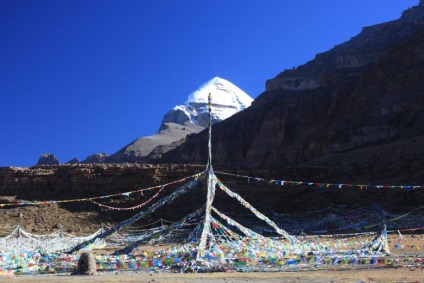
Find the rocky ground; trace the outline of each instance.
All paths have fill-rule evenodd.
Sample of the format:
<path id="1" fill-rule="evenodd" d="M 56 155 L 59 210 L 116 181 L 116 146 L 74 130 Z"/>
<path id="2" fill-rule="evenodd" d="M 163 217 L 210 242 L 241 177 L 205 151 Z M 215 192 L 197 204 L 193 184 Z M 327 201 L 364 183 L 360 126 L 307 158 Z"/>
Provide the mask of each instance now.
<path id="1" fill-rule="evenodd" d="M 219 273 L 197 274 L 181 274 L 159 273 L 109 273 L 101 274 L 97 276 L 58 276 L 54 275 L 46 276 L 41 276 L 21 277 L 5 280 L 12 282 L 66 282 L 70 283 L 77 282 L 140 282 L 151 283 L 155 282 L 162 283 L 192 283 L 196 282 L 211 283 L 219 282 L 228 283 L 239 283 L 246 282 L 259 283 L 274 282 L 278 283 L 295 282 L 313 283 L 324 282 L 405 282 L 411 283 L 414 282 L 418 283 L 423 282 L 424 272 L 422 269 L 411 269 L 407 268 L 395 269 L 384 269 L 367 269 L 344 271 L 328 270 L 316 271 L 273 273 Z"/>

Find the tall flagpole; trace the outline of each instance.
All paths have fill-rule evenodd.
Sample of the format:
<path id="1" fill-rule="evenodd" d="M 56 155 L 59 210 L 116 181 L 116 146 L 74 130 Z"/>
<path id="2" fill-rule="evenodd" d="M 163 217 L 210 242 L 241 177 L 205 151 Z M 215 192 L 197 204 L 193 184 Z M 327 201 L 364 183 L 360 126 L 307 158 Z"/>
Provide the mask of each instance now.
<path id="1" fill-rule="evenodd" d="M 211 93 L 209 93 L 208 98 L 208 106 L 209 118 L 209 122 L 208 141 L 208 164 L 207 166 L 211 168 L 212 167 L 212 163 L 211 142 L 212 124 L 212 97 Z"/>
<path id="2" fill-rule="evenodd" d="M 212 165 L 211 142 L 212 120 L 212 96 L 209 92 L 208 99 L 209 123 L 208 146 L 208 162 L 206 170 L 207 176 L 207 186 L 208 184 L 207 193 L 207 199 L 205 213 L 205 218 L 203 224 L 203 228 L 198 249 L 197 259 L 200 260 L 205 257 L 207 242 L 208 238 L 212 241 L 214 240 L 211 231 L 210 225 L 212 204 L 214 199 L 215 194 L 216 178 L 213 171 Z"/>

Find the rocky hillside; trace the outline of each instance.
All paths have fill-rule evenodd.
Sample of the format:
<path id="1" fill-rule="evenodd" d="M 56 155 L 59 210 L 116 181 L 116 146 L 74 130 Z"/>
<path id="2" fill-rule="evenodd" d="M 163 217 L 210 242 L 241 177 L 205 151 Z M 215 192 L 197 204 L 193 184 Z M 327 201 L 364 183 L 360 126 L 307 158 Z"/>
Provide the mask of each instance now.
<path id="1" fill-rule="evenodd" d="M 271 168 L 324 166 L 329 167 L 342 167 L 347 172 L 363 171 L 375 165 L 387 168 L 391 174 L 410 177 L 419 180 L 423 180 L 424 150 L 423 144 L 424 130 L 424 88 L 422 84 L 424 77 L 424 4 L 406 10 L 398 20 L 364 28 L 362 32 L 347 42 L 337 46 L 327 52 L 317 55 L 315 59 L 297 68 L 285 71 L 266 83 L 267 89 L 254 102 L 251 107 L 218 124 L 213 126 L 213 152 L 215 164 L 240 167 L 266 167 Z M 160 162 L 183 163 L 204 163 L 206 159 L 206 132 L 188 137 L 185 144 L 168 153 Z"/>

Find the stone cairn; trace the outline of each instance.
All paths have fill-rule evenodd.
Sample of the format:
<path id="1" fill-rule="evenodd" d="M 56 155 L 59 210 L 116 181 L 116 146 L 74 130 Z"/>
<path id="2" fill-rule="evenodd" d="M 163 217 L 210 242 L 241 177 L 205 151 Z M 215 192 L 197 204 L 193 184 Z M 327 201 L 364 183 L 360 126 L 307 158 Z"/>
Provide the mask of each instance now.
<path id="1" fill-rule="evenodd" d="M 78 263 L 77 270 L 73 272 L 73 275 L 96 275 L 98 274 L 96 268 L 96 263 L 94 255 L 92 253 L 84 252 L 80 254 L 80 257 Z"/>

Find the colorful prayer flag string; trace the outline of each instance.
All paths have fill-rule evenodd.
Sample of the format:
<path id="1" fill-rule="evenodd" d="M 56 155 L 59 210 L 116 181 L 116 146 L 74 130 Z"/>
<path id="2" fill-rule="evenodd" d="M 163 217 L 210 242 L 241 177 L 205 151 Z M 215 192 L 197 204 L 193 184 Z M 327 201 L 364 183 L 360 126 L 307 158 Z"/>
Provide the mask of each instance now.
<path id="1" fill-rule="evenodd" d="M 332 187 L 341 189 L 342 188 L 351 188 L 368 189 L 372 188 L 381 189 L 399 189 L 403 190 L 420 189 L 424 189 L 424 185 L 384 185 L 362 184 L 335 183 L 315 182 L 286 180 L 266 179 L 235 174 L 228 173 L 224 172 L 215 171 L 216 173 L 235 177 L 248 179 L 248 181 L 253 180 L 279 186 L 286 186 L 290 185 L 295 186 L 313 186 L 321 188 L 328 188 Z"/>
<path id="2" fill-rule="evenodd" d="M 171 182 L 164 184 L 146 188 L 125 192 L 107 195 L 85 198 L 74 199 L 62 200 L 37 201 L 26 201 L 20 202 L 4 203 L 0 204 L 0 207 L 13 206 L 37 205 L 55 204 L 60 203 L 79 202 L 86 201 L 90 201 L 109 198 L 126 196 L 127 198 L 131 194 L 137 193 L 141 193 L 145 191 L 164 188 L 164 187 L 179 183 L 181 183 L 193 178 L 197 178 L 205 172 L 201 172 L 188 177 Z"/>
<path id="3" fill-rule="evenodd" d="M 112 210 L 134 210 L 142 207 L 149 203 L 159 195 L 165 187 L 164 185 L 158 192 L 149 199 L 146 201 L 142 203 L 135 206 L 125 208 L 115 207 L 110 206 L 106 205 L 96 202 L 93 200 L 91 200 L 91 202 L 101 207 L 103 207 Z"/>

